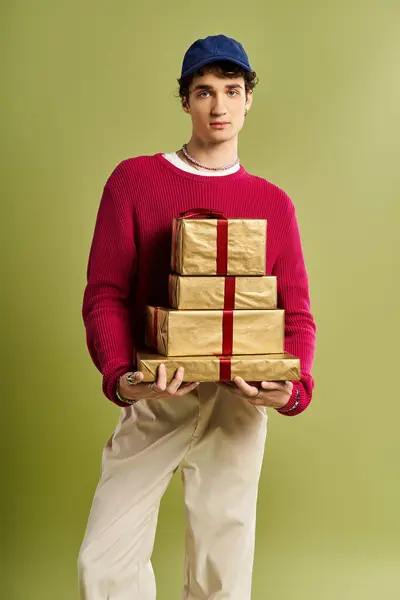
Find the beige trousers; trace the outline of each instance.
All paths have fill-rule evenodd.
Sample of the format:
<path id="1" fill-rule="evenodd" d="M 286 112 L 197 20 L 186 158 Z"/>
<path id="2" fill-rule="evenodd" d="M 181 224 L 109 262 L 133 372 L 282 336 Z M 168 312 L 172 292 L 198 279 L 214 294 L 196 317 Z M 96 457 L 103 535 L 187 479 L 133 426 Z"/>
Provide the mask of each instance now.
<path id="1" fill-rule="evenodd" d="M 133 406 L 121 409 L 121 417 L 114 433 L 104 448 L 101 477 L 96 491 L 79 557 L 79 579 L 81 600 L 156 600 L 156 586 L 151 561 L 160 501 L 174 473 L 179 469 L 183 483 L 186 514 L 186 540 L 183 600 L 250 600 L 254 551 L 257 493 L 267 430 L 266 408 L 252 406 L 246 399 L 232 394 L 229 389 L 213 383 L 204 383 L 191 393 L 180 398 L 142 400 Z"/>

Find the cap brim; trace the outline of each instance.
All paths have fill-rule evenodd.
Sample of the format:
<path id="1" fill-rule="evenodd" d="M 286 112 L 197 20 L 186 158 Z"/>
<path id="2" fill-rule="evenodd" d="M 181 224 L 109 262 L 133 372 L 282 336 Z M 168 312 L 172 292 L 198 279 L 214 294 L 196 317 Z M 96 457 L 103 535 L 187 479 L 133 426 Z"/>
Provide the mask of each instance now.
<path id="1" fill-rule="evenodd" d="M 195 72 L 200 68 L 208 64 L 223 61 L 228 61 L 237 64 L 247 71 L 252 72 L 251 67 L 247 64 L 235 59 L 228 56 L 220 55 L 212 59 L 205 59 L 196 63 L 186 70 L 181 72 L 181 77 L 184 77 Z"/>

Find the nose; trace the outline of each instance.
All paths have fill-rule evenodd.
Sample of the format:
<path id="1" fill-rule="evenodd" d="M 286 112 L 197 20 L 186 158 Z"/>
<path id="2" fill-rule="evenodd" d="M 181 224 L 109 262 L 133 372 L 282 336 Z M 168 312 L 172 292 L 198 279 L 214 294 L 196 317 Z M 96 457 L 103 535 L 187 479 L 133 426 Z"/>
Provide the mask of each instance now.
<path id="1" fill-rule="evenodd" d="M 224 94 L 216 94 L 214 98 L 214 101 L 212 105 L 211 111 L 212 115 L 217 116 L 221 116 L 225 114 L 226 114 L 226 108 L 224 100 Z"/>

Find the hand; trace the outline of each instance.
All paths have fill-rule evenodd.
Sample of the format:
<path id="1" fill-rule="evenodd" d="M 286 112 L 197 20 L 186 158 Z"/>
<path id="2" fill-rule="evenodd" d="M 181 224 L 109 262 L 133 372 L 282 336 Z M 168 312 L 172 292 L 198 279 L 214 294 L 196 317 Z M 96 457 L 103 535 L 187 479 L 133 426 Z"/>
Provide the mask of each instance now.
<path id="1" fill-rule="evenodd" d="M 265 381 L 261 382 L 260 387 L 255 387 L 254 382 L 246 383 L 241 377 L 235 377 L 233 381 L 236 386 L 235 393 L 242 395 L 245 394 L 248 398 L 249 402 L 255 405 L 261 405 L 278 409 L 283 408 L 288 402 L 292 394 L 293 388 L 293 383 L 290 381 Z"/>
<path id="2" fill-rule="evenodd" d="M 199 385 L 199 382 L 185 384 L 181 386 L 184 375 L 184 367 L 179 367 L 176 372 L 175 376 L 167 386 L 166 368 L 164 364 L 160 364 L 157 371 L 157 377 L 156 381 L 150 384 L 146 383 L 142 383 L 144 376 L 142 372 L 138 371 L 134 373 L 135 379 L 138 383 L 134 385 L 129 385 L 126 381 L 125 377 L 129 372 L 125 373 L 120 379 L 120 383 L 119 387 L 120 393 L 123 397 L 129 400 L 153 398 L 166 398 L 172 396 L 182 396 L 189 393 Z"/>

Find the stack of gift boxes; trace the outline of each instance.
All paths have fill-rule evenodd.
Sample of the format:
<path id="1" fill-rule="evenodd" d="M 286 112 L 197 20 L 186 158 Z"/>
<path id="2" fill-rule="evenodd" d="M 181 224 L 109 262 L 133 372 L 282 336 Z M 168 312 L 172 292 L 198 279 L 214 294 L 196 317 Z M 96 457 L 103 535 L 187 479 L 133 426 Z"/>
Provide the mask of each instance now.
<path id="1" fill-rule="evenodd" d="M 138 369 L 144 373 L 144 381 L 155 381 L 159 364 L 165 363 L 168 381 L 172 379 L 179 365 L 185 368 L 184 381 L 229 381 L 238 375 L 247 381 L 296 380 L 300 378 L 300 360 L 284 351 L 284 310 L 277 308 L 277 277 L 266 275 L 267 221 L 255 219 L 227 219 L 219 213 L 198 208 L 173 219 L 171 265 L 169 281 L 169 307 L 146 306 L 146 347 L 151 350 L 139 351 L 136 358 Z"/>

